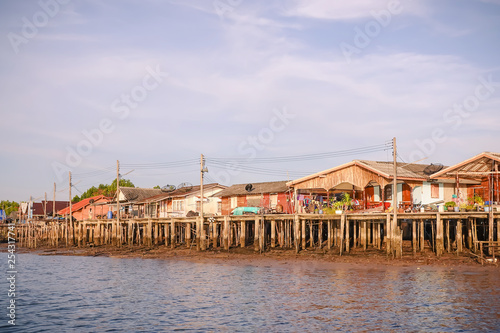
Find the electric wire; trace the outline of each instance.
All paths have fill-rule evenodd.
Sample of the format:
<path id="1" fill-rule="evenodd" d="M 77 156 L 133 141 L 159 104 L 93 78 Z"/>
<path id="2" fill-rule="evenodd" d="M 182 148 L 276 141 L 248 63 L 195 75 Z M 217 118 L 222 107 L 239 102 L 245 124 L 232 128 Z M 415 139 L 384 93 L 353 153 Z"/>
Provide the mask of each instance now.
<path id="1" fill-rule="evenodd" d="M 296 155 L 285 156 L 277 157 L 251 158 L 243 157 L 229 158 L 207 157 L 206 160 L 209 161 L 216 161 L 220 162 L 225 161 L 244 161 L 249 164 L 264 163 L 292 162 L 297 161 L 307 161 L 330 158 L 346 156 L 350 155 L 363 154 L 374 152 L 378 152 L 387 150 L 393 148 L 386 143 L 376 145 L 358 148 L 330 152 L 310 154 Z"/>

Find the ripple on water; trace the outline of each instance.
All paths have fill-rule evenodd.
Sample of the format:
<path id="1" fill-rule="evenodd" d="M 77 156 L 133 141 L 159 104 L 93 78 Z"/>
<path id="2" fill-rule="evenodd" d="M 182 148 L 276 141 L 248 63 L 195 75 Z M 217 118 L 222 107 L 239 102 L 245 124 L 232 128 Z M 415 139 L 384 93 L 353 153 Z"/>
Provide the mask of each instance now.
<path id="1" fill-rule="evenodd" d="M 178 261 L 79 257 L 52 257 L 21 254 L 19 261 L 17 310 L 18 324 L 23 332 L 135 331 L 140 332 L 181 331 L 332 331 L 336 330 L 351 331 L 494 331 L 500 327 L 500 278 L 498 271 L 448 271 L 438 268 L 419 270 L 402 267 L 376 268 L 343 267 L 328 269 L 295 264 L 256 266 L 238 266 Z M 2 280 L 1 287 L 7 290 L 7 282 Z"/>

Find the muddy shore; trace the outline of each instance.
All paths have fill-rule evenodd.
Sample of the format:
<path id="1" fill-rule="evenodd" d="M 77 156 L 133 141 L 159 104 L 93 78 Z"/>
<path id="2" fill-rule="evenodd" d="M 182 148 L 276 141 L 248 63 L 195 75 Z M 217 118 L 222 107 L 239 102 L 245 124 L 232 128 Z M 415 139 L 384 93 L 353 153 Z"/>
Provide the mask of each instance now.
<path id="1" fill-rule="evenodd" d="M 75 247 L 67 248 L 62 247 L 58 248 L 43 247 L 35 249 L 17 248 L 16 253 L 31 253 L 39 255 L 88 256 L 94 257 L 131 258 L 175 260 L 182 260 L 196 262 L 204 262 L 221 263 L 235 265 L 263 265 L 289 263 L 305 264 L 317 266 L 346 265 L 378 267 L 396 266 L 419 267 L 427 266 L 438 267 L 458 267 L 492 268 L 499 269 L 494 265 L 488 265 L 482 266 L 473 256 L 464 254 L 460 256 L 446 253 L 439 258 L 429 250 L 415 255 L 406 252 L 401 259 L 394 259 L 381 251 L 371 250 L 353 249 L 351 253 L 340 256 L 335 251 L 321 250 L 303 250 L 297 254 L 292 250 L 285 250 L 275 249 L 259 253 L 250 248 L 233 248 L 228 251 L 219 249 L 203 251 L 199 251 L 195 249 L 181 248 L 171 249 L 163 246 L 151 247 L 126 247 L 118 248 L 111 246 L 99 246 L 82 248 Z M 0 244 L 0 252 L 7 252 L 7 244 Z"/>

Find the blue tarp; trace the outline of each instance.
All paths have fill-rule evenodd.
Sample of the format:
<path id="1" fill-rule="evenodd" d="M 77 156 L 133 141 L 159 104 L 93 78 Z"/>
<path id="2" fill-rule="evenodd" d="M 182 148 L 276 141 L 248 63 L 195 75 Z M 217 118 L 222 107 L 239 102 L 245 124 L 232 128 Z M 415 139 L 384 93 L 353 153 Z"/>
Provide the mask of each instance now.
<path id="1" fill-rule="evenodd" d="M 233 215 L 256 214 L 259 214 L 261 209 L 258 207 L 237 207 L 230 213 Z"/>
<path id="2" fill-rule="evenodd" d="M 6 220 L 6 215 L 4 210 L 0 209 L 0 220 Z"/>

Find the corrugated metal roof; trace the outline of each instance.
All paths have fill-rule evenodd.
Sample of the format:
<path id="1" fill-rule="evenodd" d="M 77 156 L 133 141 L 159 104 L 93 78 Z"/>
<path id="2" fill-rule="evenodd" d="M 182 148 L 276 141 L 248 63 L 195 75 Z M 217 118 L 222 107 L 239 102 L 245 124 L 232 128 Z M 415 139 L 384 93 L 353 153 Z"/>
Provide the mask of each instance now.
<path id="1" fill-rule="evenodd" d="M 196 185 L 189 188 L 182 188 L 169 192 L 163 192 L 159 194 L 143 199 L 140 203 L 145 203 L 156 202 L 164 200 L 168 198 L 179 197 L 184 197 L 195 193 L 200 191 L 200 185 Z M 208 184 L 204 184 L 204 190 L 210 190 L 214 188 L 226 188 L 226 186 L 215 183 Z"/>
<path id="2" fill-rule="evenodd" d="M 103 199 L 107 200 L 111 199 L 102 195 L 98 195 L 100 196 L 96 196 L 84 199 L 74 204 L 72 204 L 72 213 L 82 209 L 89 205 L 91 200 L 98 201 Z M 69 214 L 69 206 L 59 211 L 58 212 L 59 215 Z"/>
<path id="3" fill-rule="evenodd" d="M 121 192 L 125 197 L 126 201 L 130 202 L 134 202 L 141 201 L 152 196 L 161 194 L 163 192 L 159 189 L 145 188 L 119 187 Z"/>
<path id="4" fill-rule="evenodd" d="M 274 182 L 251 183 L 253 189 L 250 193 L 245 188 L 249 183 L 233 185 L 224 190 L 212 196 L 216 197 L 228 197 L 232 196 L 252 194 L 271 193 L 281 193 L 285 192 L 290 188 L 286 185 L 287 181 L 276 181 Z"/>
<path id="5" fill-rule="evenodd" d="M 430 177 L 424 173 L 424 170 L 430 165 L 426 164 L 419 164 L 405 163 L 397 162 L 397 174 L 398 178 L 407 178 L 420 179 L 424 180 Z M 360 160 L 358 161 L 367 165 L 389 176 L 389 177 L 393 177 L 394 173 L 393 162 L 372 161 Z"/>

